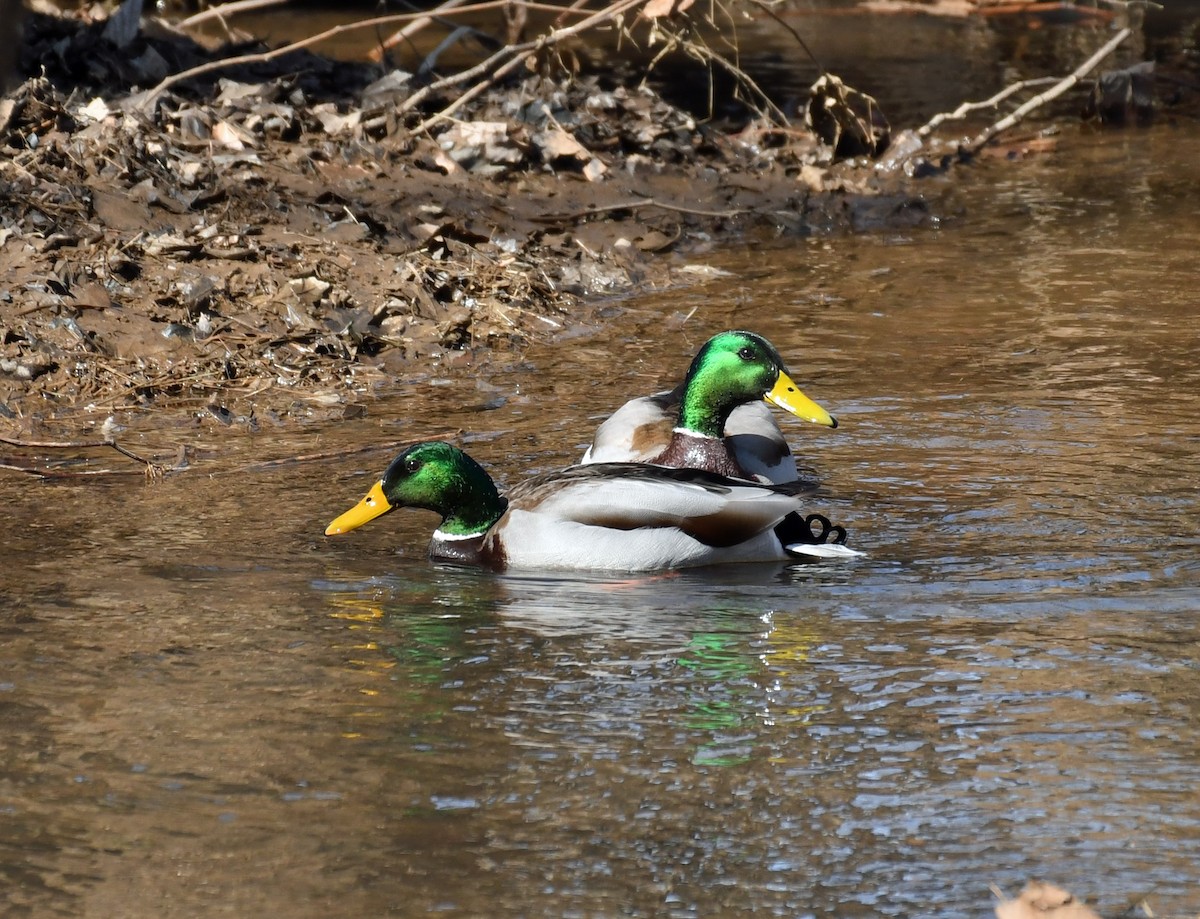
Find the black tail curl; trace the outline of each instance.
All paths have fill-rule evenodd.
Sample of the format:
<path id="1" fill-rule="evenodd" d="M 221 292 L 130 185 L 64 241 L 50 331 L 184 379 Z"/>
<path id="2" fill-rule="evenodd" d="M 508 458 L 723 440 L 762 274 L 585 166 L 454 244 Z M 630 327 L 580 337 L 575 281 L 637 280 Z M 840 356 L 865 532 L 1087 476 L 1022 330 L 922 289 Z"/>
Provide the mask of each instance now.
<path id="1" fill-rule="evenodd" d="M 847 536 L 847 531 L 842 525 L 833 524 L 826 516 L 815 513 L 802 517 L 796 512 L 784 518 L 775 528 L 774 532 L 784 546 L 799 544 L 806 545 L 835 544 L 844 546 Z"/>

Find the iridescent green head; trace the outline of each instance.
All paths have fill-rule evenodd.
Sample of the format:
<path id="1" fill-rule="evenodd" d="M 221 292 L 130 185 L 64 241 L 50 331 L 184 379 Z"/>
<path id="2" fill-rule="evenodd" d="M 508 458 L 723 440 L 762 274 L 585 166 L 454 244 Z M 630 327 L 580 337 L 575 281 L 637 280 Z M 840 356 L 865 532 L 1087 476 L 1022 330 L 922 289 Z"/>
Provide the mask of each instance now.
<path id="1" fill-rule="evenodd" d="M 334 520 L 326 529 L 326 536 L 344 533 L 399 507 L 425 508 L 439 513 L 444 518 L 439 531 L 452 535 L 472 535 L 484 533 L 504 512 L 506 504 L 487 472 L 467 454 L 447 443 L 433 440 L 416 444 L 404 451 L 389 465 L 382 478 L 357 505 Z"/>
<path id="2" fill-rule="evenodd" d="M 688 372 L 677 427 L 688 432 L 710 437 L 721 437 L 730 412 L 739 405 L 762 399 L 777 405 L 804 420 L 831 427 L 838 425 L 831 415 L 802 393 L 788 375 L 778 351 L 763 337 L 747 331 L 726 331 L 708 340 L 694 358 Z"/>

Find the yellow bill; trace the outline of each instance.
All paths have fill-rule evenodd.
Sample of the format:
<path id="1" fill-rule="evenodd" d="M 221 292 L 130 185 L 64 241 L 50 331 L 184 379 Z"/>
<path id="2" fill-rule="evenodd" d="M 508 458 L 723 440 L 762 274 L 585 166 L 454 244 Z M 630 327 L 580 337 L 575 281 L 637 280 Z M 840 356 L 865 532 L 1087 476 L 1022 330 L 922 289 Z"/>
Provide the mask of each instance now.
<path id="1" fill-rule="evenodd" d="M 341 515 L 329 524 L 325 531 L 326 536 L 341 534 L 355 529 L 393 509 L 383 492 L 381 480 L 375 484 L 364 498 L 352 508 Z"/>
<path id="2" fill-rule="evenodd" d="M 832 428 L 837 428 L 838 424 L 835 418 L 819 405 L 803 394 L 793 380 L 785 373 L 781 371 L 773 388 L 764 397 L 765 401 L 772 403 L 804 420 Z"/>

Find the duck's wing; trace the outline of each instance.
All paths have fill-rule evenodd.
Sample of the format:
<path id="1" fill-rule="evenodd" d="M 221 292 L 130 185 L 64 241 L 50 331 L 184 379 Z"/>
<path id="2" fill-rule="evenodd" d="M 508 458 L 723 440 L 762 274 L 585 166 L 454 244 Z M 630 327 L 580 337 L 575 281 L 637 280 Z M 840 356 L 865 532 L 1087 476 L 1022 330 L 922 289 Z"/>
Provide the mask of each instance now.
<path id="1" fill-rule="evenodd" d="M 613 530 L 670 529 L 683 533 L 706 545 L 725 548 L 745 543 L 771 528 L 802 505 L 799 495 L 812 490 L 807 484 L 796 483 L 786 486 L 768 486 L 690 469 L 675 469 L 635 464 L 611 463 L 575 467 L 527 482 L 509 492 L 510 508 L 569 522 Z"/>
<path id="2" fill-rule="evenodd" d="M 581 461 L 582 465 L 612 462 L 644 462 L 659 455 L 668 445 L 678 412 L 682 391 L 682 385 L 673 390 L 631 400 L 627 402 L 600 425 Z"/>
<path id="3" fill-rule="evenodd" d="M 737 406 L 726 421 L 725 430 L 726 445 L 740 468 L 747 474 L 777 484 L 793 482 L 798 478 L 796 462 L 771 409 L 766 402 L 760 401 Z"/>

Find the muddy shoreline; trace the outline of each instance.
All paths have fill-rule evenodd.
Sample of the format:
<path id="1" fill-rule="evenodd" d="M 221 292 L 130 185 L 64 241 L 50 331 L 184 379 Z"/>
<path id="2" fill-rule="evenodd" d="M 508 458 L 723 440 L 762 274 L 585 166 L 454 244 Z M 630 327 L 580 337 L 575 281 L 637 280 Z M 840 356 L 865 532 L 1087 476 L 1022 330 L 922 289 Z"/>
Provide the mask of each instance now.
<path id="1" fill-rule="evenodd" d="M 470 366 L 509 358 L 530 340 L 573 334 L 599 321 L 597 310 L 614 297 L 705 276 L 692 262 L 709 247 L 749 235 L 774 236 L 911 227 L 937 216 L 925 183 L 900 169 L 882 172 L 864 157 L 831 166 L 817 139 L 802 129 L 783 132 L 750 121 L 735 133 L 704 123 L 617 74 L 526 73 L 470 101 L 434 128 L 425 121 L 445 101 L 433 96 L 419 109 L 402 112 L 417 85 L 411 75 L 299 53 L 221 68 L 149 97 L 144 89 L 187 67 L 245 52 L 245 48 L 207 49 L 155 23 L 118 45 L 99 20 L 40 14 L 27 23 L 21 68 L 31 76 L 0 102 L 0 416 L 10 438 L 78 436 L 125 412 L 186 412 L 214 424 L 300 421 L 344 414 L 398 381 L 449 359 Z"/>

